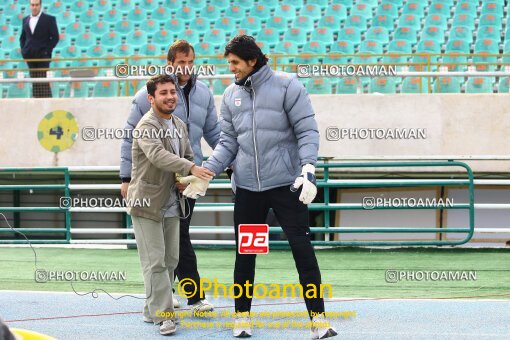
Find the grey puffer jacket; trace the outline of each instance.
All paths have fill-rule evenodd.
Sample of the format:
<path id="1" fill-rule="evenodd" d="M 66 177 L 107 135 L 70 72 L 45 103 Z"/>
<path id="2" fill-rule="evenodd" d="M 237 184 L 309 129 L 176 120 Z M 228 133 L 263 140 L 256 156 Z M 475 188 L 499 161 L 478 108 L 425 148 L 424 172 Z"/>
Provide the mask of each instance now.
<path id="1" fill-rule="evenodd" d="M 308 95 L 304 87 L 298 80 L 283 72 L 274 72 L 266 64 L 247 79 L 243 86 L 232 84 L 224 92 L 221 108 L 221 129 L 220 140 L 212 155 L 203 165 L 217 175 L 233 162 L 236 186 L 247 190 L 259 192 L 286 185 L 292 184 L 301 172 L 301 167 L 307 163 L 315 165 L 319 147 L 319 134 L 314 112 Z"/>
<path id="2" fill-rule="evenodd" d="M 198 165 L 202 165 L 203 157 L 201 146 L 202 136 L 213 149 L 219 141 L 220 127 L 212 93 L 206 85 L 200 81 L 196 81 L 196 76 L 191 76 L 192 86 L 189 96 L 189 118 L 186 109 L 184 94 L 181 88 L 177 86 L 178 97 L 176 109 L 173 114 L 183 121 L 187 127 L 190 141 L 194 155 L 194 163 Z M 125 127 L 126 131 L 134 129 L 144 114 L 150 110 L 150 104 L 147 98 L 147 89 L 145 85 L 136 94 L 132 104 L 132 108 Z M 132 143 L 132 136 L 128 136 L 122 141 L 121 150 L 120 178 L 131 178 L 132 157 L 131 153 Z"/>

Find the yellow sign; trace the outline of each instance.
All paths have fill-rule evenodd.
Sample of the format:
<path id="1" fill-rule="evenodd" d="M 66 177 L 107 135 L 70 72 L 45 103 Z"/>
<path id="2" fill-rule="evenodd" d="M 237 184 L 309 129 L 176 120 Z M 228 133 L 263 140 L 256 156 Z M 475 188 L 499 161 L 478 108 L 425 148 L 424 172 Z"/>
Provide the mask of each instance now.
<path id="1" fill-rule="evenodd" d="M 65 150 L 71 147 L 77 139 L 78 133 L 78 125 L 74 116 L 69 112 L 62 110 L 57 110 L 49 113 L 40 121 L 37 132 L 38 140 L 43 147 L 49 151 L 57 153 Z"/>

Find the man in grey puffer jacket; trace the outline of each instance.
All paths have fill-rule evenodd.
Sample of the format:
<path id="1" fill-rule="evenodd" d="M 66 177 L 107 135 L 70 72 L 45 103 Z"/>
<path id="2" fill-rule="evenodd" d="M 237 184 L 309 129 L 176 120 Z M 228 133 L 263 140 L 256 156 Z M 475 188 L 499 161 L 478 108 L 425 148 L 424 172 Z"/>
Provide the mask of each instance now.
<path id="1" fill-rule="evenodd" d="M 187 126 L 188 134 L 194 156 L 194 162 L 197 166 L 202 164 L 203 158 L 201 147 L 202 136 L 213 149 L 219 141 L 220 128 L 212 94 L 206 85 L 196 79 L 196 75 L 181 74 L 177 77 L 178 82 L 177 91 L 178 95 L 177 106 L 173 114 L 183 121 Z M 179 263 L 175 272 L 179 280 L 190 279 L 199 284 L 200 278 L 197 267 L 197 259 L 190 240 L 189 227 L 195 202 L 195 199 L 187 198 L 187 211 L 183 212 L 184 216 L 180 221 Z M 177 40 L 170 46 L 167 58 L 168 64 L 177 69 L 178 65 L 182 69 L 193 66 L 195 56 L 193 47 L 186 40 Z M 135 96 L 125 129 L 130 130 L 134 129 L 144 114 L 148 112 L 151 106 L 148 100 L 146 85 L 135 94 Z M 121 153 L 120 176 L 122 180 L 121 191 L 122 196 L 126 197 L 128 186 L 131 179 L 132 155 L 132 139 L 128 136 L 122 141 Z M 206 299 L 198 294 L 194 294 L 189 286 L 184 286 L 189 303 L 194 311 L 201 312 L 210 311 L 214 308 Z M 181 192 L 185 189 L 185 185 L 176 184 Z"/>
<path id="2" fill-rule="evenodd" d="M 234 216 L 236 243 L 239 243 L 238 225 L 243 224 L 264 224 L 268 211 L 272 208 L 290 244 L 304 295 L 305 302 L 312 324 L 311 330 L 313 338 L 326 338 L 338 334 L 324 319 L 324 299 L 320 296 L 305 293 L 312 287 L 319 291 L 321 275 L 310 237 L 309 220 L 307 204 L 311 203 L 317 193 L 314 174 L 319 146 L 319 133 L 310 99 L 303 85 L 296 79 L 284 73 L 273 72 L 267 65 L 267 59 L 251 36 L 242 35 L 234 37 L 227 45 L 224 54 L 237 81 L 225 90 L 221 108 L 221 131 L 220 140 L 209 160 L 202 165 L 217 175 L 233 162 L 236 185 Z M 250 316 L 256 255 L 236 253 L 234 281 L 235 310 L 234 337 L 251 337 Z M 194 178 L 190 187 L 183 193 L 194 197 L 204 194 L 209 181 Z M 246 282 L 250 283 L 246 292 L 242 290 Z"/>

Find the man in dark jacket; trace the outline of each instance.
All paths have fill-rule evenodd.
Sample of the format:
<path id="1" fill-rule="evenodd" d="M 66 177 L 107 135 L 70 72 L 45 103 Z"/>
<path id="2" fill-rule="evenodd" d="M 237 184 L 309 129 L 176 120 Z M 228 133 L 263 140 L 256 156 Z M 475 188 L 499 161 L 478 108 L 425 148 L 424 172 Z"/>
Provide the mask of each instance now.
<path id="1" fill-rule="evenodd" d="M 50 59 L 53 51 L 59 40 L 59 34 L 55 16 L 44 14 L 41 8 L 42 0 L 30 0 L 30 6 L 31 14 L 24 18 L 22 24 L 22 32 L 20 38 L 21 53 L 24 59 Z M 30 72 L 30 78 L 46 78 L 46 69 L 49 68 L 50 60 L 43 61 L 33 61 L 27 62 Z M 33 97 L 38 98 L 43 98 L 52 97 L 49 83 L 33 83 Z"/>

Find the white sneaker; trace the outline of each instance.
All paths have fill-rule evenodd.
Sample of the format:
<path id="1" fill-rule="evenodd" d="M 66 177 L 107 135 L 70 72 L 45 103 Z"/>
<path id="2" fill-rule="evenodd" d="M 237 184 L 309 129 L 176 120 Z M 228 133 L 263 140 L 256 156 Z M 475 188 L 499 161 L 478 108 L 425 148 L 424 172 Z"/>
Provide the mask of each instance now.
<path id="1" fill-rule="evenodd" d="M 173 307 L 176 308 L 180 308 L 180 306 L 181 306 L 179 301 L 175 296 L 174 294 L 173 299 Z"/>
<path id="2" fill-rule="evenodd" d="M 244 312 L 242 313 L 235 313 L 234 319 L 233 334 L 234 337 L 242 338 L 247 337 L 251 337 L 252 333 L 251 326 L 251 319 L 249 315 L 249 312 Z"/>
<path id="3" fill-rule="evenodd" d="M 205 299 L 203 299 L 191 305 L 191 308 L 194 314 L 198 312 L 209 312 L 214 310 L 214 306 Z"/>
<path id="4" fill-rule="evenodd" d="M 330 325 L 329 321 L 326 320 L 323 314 L 318 315 L 312 318 L 311 339 L 323 339 L 336 336 L 337 334 L 336 330 Z"/>
<path id="5" fill-rule="evenodd" d="M 175 322 L 172 320 L 166 320 L 160 323 L 160 334 L 165 335 L 169 335 L 175 333 L 177 328 Z"/>

